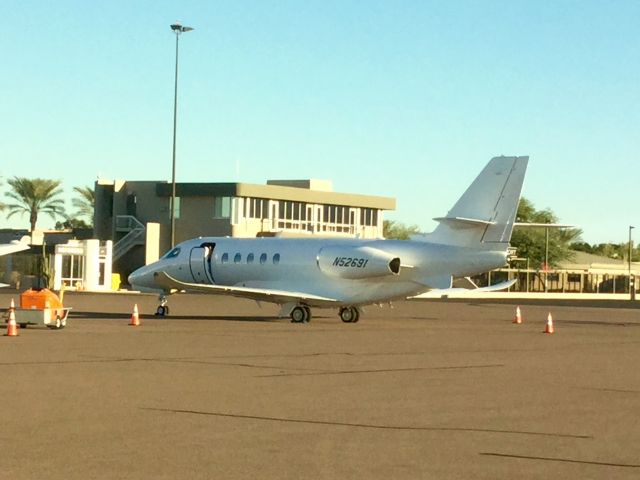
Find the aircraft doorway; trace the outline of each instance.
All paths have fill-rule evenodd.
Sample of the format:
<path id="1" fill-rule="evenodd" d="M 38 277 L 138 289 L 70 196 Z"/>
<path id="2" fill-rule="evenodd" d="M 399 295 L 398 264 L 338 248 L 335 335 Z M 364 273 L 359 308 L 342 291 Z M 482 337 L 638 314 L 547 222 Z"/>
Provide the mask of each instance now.
<path id="1" fill-rule="evenodd" d="M 215 243 L 204 243 L 198 247 L 194 247 L 191 251 L 190 256 L 190 269 L 194 282 L 200 284 L 215 284 L 212 269 L 212 264 L 213 252 L 215 247 Z"/>

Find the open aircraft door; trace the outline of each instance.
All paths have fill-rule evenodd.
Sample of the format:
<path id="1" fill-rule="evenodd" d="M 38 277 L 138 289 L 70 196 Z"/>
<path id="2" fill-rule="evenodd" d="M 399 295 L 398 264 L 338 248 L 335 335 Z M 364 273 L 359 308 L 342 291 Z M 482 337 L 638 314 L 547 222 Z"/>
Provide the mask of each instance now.
<path id="1" fill-rule="evenodd" d="M 211 284 L 215 283 L 213 278 L 212 265 L 213 252 L 215 247 L 215 243 L 203 243 L 202 245 L 193 248 L 190 253 L 190 269 L 195 283 L 204 284 Z"/>

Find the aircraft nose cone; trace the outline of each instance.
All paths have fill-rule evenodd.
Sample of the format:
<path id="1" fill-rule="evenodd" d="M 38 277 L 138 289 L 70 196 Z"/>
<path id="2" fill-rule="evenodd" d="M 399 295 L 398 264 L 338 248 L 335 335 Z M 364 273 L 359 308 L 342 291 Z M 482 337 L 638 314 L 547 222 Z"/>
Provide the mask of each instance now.
<path id="1" fill-rule="evenodd" d="M 148 275 L 145 267 L 143 267 L 138 269 L 131 273 L 128 277 L 128 284 L 135 288 L 144 287 L 150 286 L 148 284 Z"/>

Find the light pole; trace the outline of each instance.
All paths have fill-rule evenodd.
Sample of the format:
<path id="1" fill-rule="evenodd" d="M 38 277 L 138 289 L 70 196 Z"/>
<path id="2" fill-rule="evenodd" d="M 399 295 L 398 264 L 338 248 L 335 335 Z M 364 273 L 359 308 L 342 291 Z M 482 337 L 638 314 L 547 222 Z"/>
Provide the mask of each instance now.
<path id="1" fill-rule="evenodd" d="M 176 135 L 177 113 L 177 99 L 178 77 L 178 63 L 179 41 L 180 34 L 193 30 L 192 27 L 183 26 L 177 22 L 170 26 L 172 30 L 176 35 L 175 58 L 175 72 L 174 95 L 173 135 L 172 169 L 172 188 L 170 212 L 171 222 L 171 248 L 175 247 L 175 214 L 176 192 Z"/>
<path id="2" fill-rule="evenodd" d="M 636 227 L 632 226 L 629 226 L 629 243 L 628 262 L 629 284 L 630 300 L 635 300 L 635 276 L 632 276 L 632 268 L 631 270 L 632 262 L 632 255 L 633 251 L 632 238 L 632 230 Z"/>

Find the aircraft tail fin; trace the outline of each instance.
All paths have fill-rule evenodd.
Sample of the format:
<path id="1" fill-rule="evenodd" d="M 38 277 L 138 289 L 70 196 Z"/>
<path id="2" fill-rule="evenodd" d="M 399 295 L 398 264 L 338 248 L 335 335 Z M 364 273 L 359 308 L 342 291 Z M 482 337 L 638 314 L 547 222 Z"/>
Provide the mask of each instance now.
<path id="1" fill-rule="evenodd" d="M 429 241 L 460 246 L 472 246 L 480 244 L 495 244 L 495 248 L 504 248 L 510 241 L 528 161 L 528 157 L 501 157 L 493 157 L 445 217 L 435 218 L 440 224 L 429 236 Z"/>

